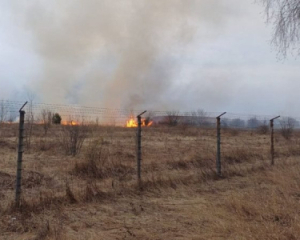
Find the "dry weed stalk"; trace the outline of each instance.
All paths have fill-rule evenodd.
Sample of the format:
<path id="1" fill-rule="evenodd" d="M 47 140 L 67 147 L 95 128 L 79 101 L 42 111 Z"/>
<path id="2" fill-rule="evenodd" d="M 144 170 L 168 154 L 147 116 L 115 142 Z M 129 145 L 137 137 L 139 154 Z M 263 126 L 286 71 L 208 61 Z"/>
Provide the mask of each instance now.
<path id="1" fill-rule="evenodd" d="M 107 163 L 107 156 L 103 154 L 105 150 L 104 149 L 104 142 L 102 138 L 94 140 L 91 140 L 88 145 L 85 154 L 85 161 L 77 163 L 76 161 L 74 169 L 74 173 L 81 176 L 85 176 L 93 178 L 104 178 L 105 170 L 105 166 Z"/>
<path id="2" fill-rule="evenodd" d="M 74 156 L 79 153 L 85 140 L 88 136 L 89 130 L 88 126 L 84 125 L 83 123 L 79 125 L 73 125 L 71 124 L 73 123 L 62 126 L 61 131 L 60 138 L 60 142 L 65 151 L 66 154 L 69 155 Z"/>
<path id="3" fill-rule="evenodd" d="M 280 131 L 282 136 L 287 140 L 291 140 L 290 139 L 294 131 L 295 125 L 296 123 L 295 119 L 294 119 L 290 117 L 286 118 L 284 118 L 280 121 L 281 129 Z"/>
<path id="4" fill-rule="evenodd" d="M 46 136 L 49 129 L 51 125 L 52 121 L 52 119 L 53 115 L 51 111 L 47 109 L 43 109 L 41 112 L 41 123 L 43 127 L 44 131 L 44 135 Z"/>
<path id="5" fill-rule="evenodd" d="M 91 140 L 88 145 L 85 152 L 85 157 L 83 161 L 76 162 L 73 172 L 75 174 L 82 177 L 94 178 L 103 179 L 109 177 L 116 177 L 121 180 L 125 178 L 129 174 L 134 172 L 134 169 L 129 165 L 124 162 L 120 153 L 116 156 L 111 156 L 110 153 L 111 149 L 108 142 L 101 138 L 95 140 Z"/>
<path id="6" fill-rule="evenodd" d="M 268 134 L 270 129 L 269 130 L 269 126 L 265 123 L 263 124 L 259 126 L 258 125 L 257 131 L 258 133 L 263 135 Z"/>

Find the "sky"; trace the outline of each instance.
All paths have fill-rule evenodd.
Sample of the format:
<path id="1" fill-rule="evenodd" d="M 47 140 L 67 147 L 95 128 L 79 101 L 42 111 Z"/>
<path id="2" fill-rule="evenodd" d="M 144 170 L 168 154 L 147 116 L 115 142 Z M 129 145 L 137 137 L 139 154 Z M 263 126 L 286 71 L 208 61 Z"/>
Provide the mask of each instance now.
<path id="1" fill-rule="evenodd" d="M 186 111 L 200 109 L 210 112 L 220 112 L 225 111 L 234 113 L 271 115 L 276 114 L 290 115 L 299 117 L 300 58 L 291 54 L 284 58 L 278 54 L 277 50 L 271 43 L 273 25 L 267 24 L 263 6 L 252 0 L 164 0 L 117 0 L 113 1 L 79 0 L 50 1 L 42 0 L 23 1 L 11 0 L 0 0 L 0 99 L 25 100 L 34 95 L 34 101 L 58 104 L 76 104 L 96 107 Z"/>

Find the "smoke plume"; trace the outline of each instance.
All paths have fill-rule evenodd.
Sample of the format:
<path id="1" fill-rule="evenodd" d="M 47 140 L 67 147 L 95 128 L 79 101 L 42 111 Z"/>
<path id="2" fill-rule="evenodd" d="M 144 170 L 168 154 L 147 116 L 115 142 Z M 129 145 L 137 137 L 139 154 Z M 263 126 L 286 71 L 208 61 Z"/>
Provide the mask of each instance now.
<path id="1" fill-rule="evenodd" d="M 27 29 L 31 32 L 34 47 L 38 54 L 41 64 L 40 75 L 33 80 L 31 86 L 32 90 L 36 92 L 41 101 L 55 103 L 74 103 L 111 108 L 138 108 L 142 107 L 157 108 L 179 108 L 171 105 L 181 103 L 175 96 L 182 97 L 184 89 L 189 88 L 191 80 L 186 79 L 185 68 L 182 63 L 182 59 L 187 57 L 191 51 L 189 47 L 195 41 L 195 37 L 205 35 L 205 41 L 217 36 L 221 31 L 222 26 L 231 14 L 229 7 L 231 1 L 209 0 L 109 0 L 71 0 L 39 1 L 28 1 L 22 5 L 19 1 L 15 6 L 15 11 L 21 12 Z"/>

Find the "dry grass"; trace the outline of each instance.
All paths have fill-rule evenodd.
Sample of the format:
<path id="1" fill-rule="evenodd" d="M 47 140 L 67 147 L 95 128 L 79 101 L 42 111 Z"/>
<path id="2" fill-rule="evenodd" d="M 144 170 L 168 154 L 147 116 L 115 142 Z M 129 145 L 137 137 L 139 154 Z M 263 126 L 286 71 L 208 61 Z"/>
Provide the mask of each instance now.
<path id="1" fill-rule="evenodd" d="M 217 177 L 215 173 L 215 162 L 216 140 L 214 129 L 203 129 L 188 127 L 156 127 L 143 129 L 142 189 L 137 188 L 135 153 L 135 130 L 117 127 L 93 127 L 82 146 L 81 152 L 74 157 L 67 155 L 58 140 L 60 126 L 54 126 L 49 129 L 47 136 L 43 136 L 43 129 L 39 126 L 34 126 L 30 151 L 25 151 L 24 158 L 22 200 L 21 208 L 16 209 L 13 204 L 15 183 L 16 157 L 16 125 L 7 125 L 1 129 L 0 144 L 0 239 L 173 239 L 300 239 L 299 203 L 300 193 L 299 135 L 296 131 L 290 140 L 286 141 L 280 134 L 276 134 L 276 165 L 271 168 L 269 156 L 269 136 L 253 131 L 223 130 L 222 135 L 222 163 L 223 177 Z"/>

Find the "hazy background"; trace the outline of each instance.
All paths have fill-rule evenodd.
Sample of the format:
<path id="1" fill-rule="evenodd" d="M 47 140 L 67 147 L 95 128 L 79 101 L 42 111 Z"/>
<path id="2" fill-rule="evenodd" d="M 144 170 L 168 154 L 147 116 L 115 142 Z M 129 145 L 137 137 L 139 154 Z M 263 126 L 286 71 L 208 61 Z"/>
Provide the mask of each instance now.
<path id="1" fill-rule="evenodd" d="M 300 103 L 300 78 L 299 57 L 289 56 L 285 59 L 279 59 L 276 52 L 270 44 L 272 33 L 272 26 L 265 24 L 264 8 L 252 0 L 150 0 L 76 0 L 34 1 L 0 0 L 0 99 L 25 100 L 29 94 L 34 95 L 37 102 L 72 104 L 112 108 L 119 108 L 163 110 L 181 110 L 204 109 L 208 111 L 226 111 L 239 113 L 280 114 L 299 116 L 298 107 Z"/>

